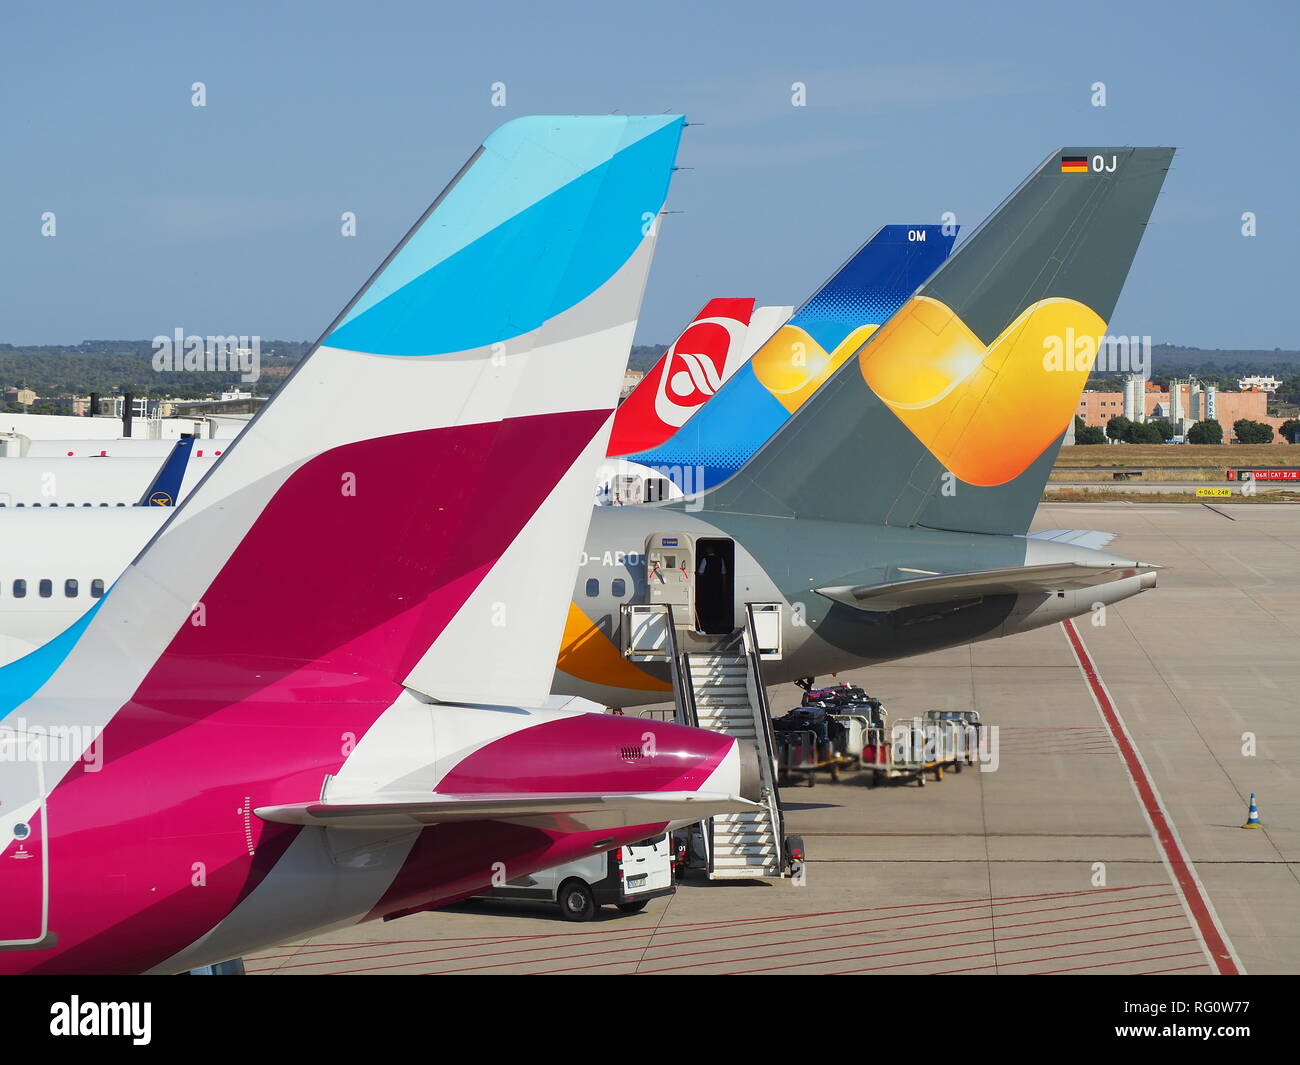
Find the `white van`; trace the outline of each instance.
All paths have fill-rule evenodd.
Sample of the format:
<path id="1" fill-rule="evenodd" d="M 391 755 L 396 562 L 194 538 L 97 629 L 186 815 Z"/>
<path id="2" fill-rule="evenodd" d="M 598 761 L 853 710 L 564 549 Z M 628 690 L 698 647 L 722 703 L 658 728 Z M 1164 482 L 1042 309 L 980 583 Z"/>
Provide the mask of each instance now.
<path id="1" fill-rule="evenodd" d="M 613 905 L 625 913 L 641 912 L 650 899 L 675 893 L 669 836 L 665 833 L 606 853 L 597 854 L 511 881 L 476 897 L 490 899 L 517 899 L 555 902 L 566 921 L 586 921 L 592 919 L 602 905 Z"/>

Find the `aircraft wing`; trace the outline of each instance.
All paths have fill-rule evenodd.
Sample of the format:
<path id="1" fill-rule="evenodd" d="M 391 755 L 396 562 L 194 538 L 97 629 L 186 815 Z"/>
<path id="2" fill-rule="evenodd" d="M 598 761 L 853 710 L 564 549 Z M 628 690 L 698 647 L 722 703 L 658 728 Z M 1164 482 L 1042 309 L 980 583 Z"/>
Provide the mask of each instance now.
<path id="1" fill-rule="evenodd" d="M 942 574 L 872 585 L 826 587 L 815 589 L 819 594 L 838 602 L 866 611 L 890 611 L 906 607 L 997 595 L 1044 593 L 1081 588 L 1127 577 L 1158 568 L 1147 564 L 1122 562 L 1118 563 L 1059 563 Z"/>
<path id="2" fill-rule="evenodd" d="M 1115 539 L 1117 534 L 1103 531 L 1076 529 L 1050 529 L 1028 533 L 1026 538 L 1039 540 L 1050 541 L 1083 547 L 1092 550 L 1100 550 Z"/>
<path id="3" fill-rule="evenodd" d="M 758 809 L 758 804 L 739 797 L 719 793 L 677 792 L 550 795 L 442 795 L 436 794 L 365 796 L 342 802 L 310 802 L 257 808 L 255 812 L 263 821 L 310 826 L 365 829 L 404 829 L 456 822 L 503 821 L 572 832 L 671 822 L 689 823 L 718 814 L 745 812 Z"/>

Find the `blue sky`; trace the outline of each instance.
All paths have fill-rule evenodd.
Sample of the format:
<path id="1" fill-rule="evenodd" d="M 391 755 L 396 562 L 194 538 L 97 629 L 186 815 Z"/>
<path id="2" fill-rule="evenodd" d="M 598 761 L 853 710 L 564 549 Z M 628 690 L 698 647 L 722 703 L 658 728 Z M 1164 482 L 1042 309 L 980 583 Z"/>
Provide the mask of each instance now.
<path id="1" fill-rule="evenodd" d="M 643 5 L 495 0 L 491 4 L 409 3 L 69 3 L 15 1 L 0 10 L 0 343 L 74 343 L 89 338 L 144 338 L 174 330 L 310 340 L 321 332 L 488 132 L 507 118 L 529 113 L 684 112 L 690 118 L 668 207 L 637 340 L 667 343 L 708 297 L 753 295 L 770 303 L 799 303 L 880 223 L 936 222 L 945 210 L 975 225 L 1050 151 L 1061 144 L 1176 144 L 1180 149 L 1111 325 L 1113 331 L 1203 347 L 1300 348 L 1295 239 L 1300 221 L 1300 139 L 1296 134 L 1300 5 L 1285 3 L 975 4 L 940 0 L 883 11 L 873 5 L 772 2 Z M 340 236 L 341 212 L 357 212 L 358 236 Z M 207 83 L 207 107 L 190 106 L 192 82 Z M 1257 213 L 1258 236 L 1240 235 L 1242 212 Z M 56 212 L 58 236 L 41 237 L 43 211 Z M 1106 82 L 1108 106 L 1090 105 L 1093 82 Z M 807 107 L 790 106 L 793 82 L 807 85 Z M 507 108 L 491 106 L 492 83 L 505 83 Z"/>

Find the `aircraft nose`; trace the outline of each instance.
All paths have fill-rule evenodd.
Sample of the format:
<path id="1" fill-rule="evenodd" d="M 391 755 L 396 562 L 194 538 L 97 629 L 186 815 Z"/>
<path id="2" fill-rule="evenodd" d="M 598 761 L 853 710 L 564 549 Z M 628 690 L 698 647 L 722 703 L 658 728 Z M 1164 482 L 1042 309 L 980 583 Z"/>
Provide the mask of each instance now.
<path id="1" fill-rule="evenodd" d="M 758 752 L 753 744 L 736 740 L 740 762 L 740 784 L 739 793 L 742 798 L 752 801 L 757 801 L 761 798 L 762 788 Z"/>

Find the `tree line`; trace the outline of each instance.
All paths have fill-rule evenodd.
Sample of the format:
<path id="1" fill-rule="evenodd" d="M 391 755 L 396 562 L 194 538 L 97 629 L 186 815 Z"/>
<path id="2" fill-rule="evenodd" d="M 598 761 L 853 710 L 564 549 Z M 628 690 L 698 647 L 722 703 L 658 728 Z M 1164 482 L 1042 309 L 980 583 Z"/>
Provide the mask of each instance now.
<path id="1" fill-rule="evenodd" d="M 1161 418 L 1143 422 L 1133 421 L 1121 415 L 1113 416 L 1104 428 L 1085 424 L 1082 418 L 1075 415 L 1075 443 L 1084 445 L 1104 444 L 1108 441 L 1138 444 L 1159 444 L 1169 442 L 1175 435 L 1173 424 L 1167 419 Z M 1233 432 L 1240 443 L 1273 443 L 1275 432 L 1271 425 L 1243 418 L 1233 422 Z M 1223 444 L 1223 426 L 1216 420 L 1201 420 L 1189 427 L 1186 439 L 1189 444 Z M 1300 443 L 1300 418 L 1283 421 L 1280 430 L 1281 438 L 1291 443 Z"/>

